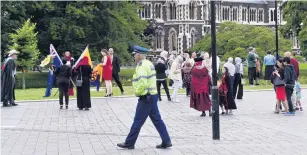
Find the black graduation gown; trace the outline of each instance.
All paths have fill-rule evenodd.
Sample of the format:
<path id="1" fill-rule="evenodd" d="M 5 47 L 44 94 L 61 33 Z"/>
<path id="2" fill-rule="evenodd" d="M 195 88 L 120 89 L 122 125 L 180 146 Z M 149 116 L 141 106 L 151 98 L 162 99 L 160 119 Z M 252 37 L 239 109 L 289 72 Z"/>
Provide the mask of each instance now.
<path id="1" fill-rule="evenodd" d="M 80 65 L 76 71 L 78 81 L 79 80 L 81 79 L 81 73 L 82 75 L 82 87 L 77 87 L 77 104 L 78 108 L 91 108 L 91 104 L 90 87 L 90 79 L 92 71 L 91 66 L 89 65 Z"/>
<path id="2" fill-rule="evenodd" d="M 71 78 L 74 82 L 75 84 L 76 73 L 75 75 L 73 71 L 72 73 L 72 77 Z M 70 61 L 70 65 L 68 65 L 72 68 L 74 64 L 74 59 L 71 59 Z M 69 88 L 72 89 L 74 88 L 74 86 L 71 80 L 70 79 Z"/>
<path id="3" fill-rule="evenodd" d="M 15 71 L 16 65 L 13 59 L 9 59 L 4 65 L 1 71 L 1 102 L 8 101 L 11 103 L 14 103 L 15 97 L 14 89 L 15 87 L 15 77 L 13 77 L 13 72 Z"/>
<path id="4" fill-rule="evenodd" d="M 233 97 L 233 93 L 231 91 L 228 91 L 227 94 L 227 103 L 228 103 L 226 107 L 225 108 L 226 110 L 231 109 L 237 109 L 235 101 Z M 226 76 L 226 79 L 227 89 L 230 90 L 231 85 L 230 84 L 230 80 L 229 76 Z"/>
<path id="5" fill-rule="evenodd" d="M 234 85 L 233 98 L 242 99 L 243 97 L 243 87 L 241 75 L 240 73 L 235 73 L 234 78 L 235 78 L 234 81 Z"/>

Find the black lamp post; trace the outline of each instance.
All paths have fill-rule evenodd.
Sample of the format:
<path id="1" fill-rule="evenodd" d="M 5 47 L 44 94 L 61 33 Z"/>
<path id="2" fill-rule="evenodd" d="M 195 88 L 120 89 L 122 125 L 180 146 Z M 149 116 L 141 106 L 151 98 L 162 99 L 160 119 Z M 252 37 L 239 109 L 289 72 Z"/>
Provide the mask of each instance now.
<path id="1" fill-rule="evenodd" d="M 212 80 L 213 84 L 212 89 L 212 114 L 213 112 L 212 121 L 212 132 L 213 140 L 218 140 L 220 139 L 220 135 L 219 116 L 219 108 L 218 95 L 217 76 L 217 62 L 216 57 L 217 59 L 216 52 L 216 27 L 215 1 L 212 0 L 210 1 L 211 5 L 211 36 L 212 42 L 211 40 L 212 46 L 211 44 L 212 60 Z"/>
<path id="2" fill-rule="evenodd" d="M 276 59 L 278 59 L 279 55 L 278 48 L 279 50 L 278 43 L 278 27 L 277 12 L 277 5 L 278 1 L 276 0 L 275 1 L 275 9 L 274 13 L 275 19 L 275 30 L 276 44 Z"/>

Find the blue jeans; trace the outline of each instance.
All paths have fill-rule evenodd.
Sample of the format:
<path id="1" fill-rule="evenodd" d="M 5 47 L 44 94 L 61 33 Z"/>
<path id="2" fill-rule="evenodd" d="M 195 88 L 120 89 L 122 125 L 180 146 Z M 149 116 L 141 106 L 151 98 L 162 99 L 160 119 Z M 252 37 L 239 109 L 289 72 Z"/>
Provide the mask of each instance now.
<path id="1" fill-rule="evenodd" d="M 158 95 L 152 95 L 151 97 L 151 101 L 149 102 L 145 99 L 139 99 L 138 102 L 134 119 L 130 132 L 127 137 L 125 143 L 130 146 L 136 145 L 135 144 L 141 129 L 147 118 L 149 116 L 155 127 L 159 133 L 163 143 L 167 144 L 171 143 L 171 141 L 165 125 L 160 115 L 157 103 L 158 101 Z"/>

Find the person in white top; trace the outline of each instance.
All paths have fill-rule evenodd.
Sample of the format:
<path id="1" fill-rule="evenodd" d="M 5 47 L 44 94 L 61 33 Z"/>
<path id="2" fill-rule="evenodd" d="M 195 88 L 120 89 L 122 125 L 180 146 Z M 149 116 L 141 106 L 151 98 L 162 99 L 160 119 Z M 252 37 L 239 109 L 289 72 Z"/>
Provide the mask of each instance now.
<path id="1" fill-rule="evenodd" d="M 235 65 L 233 63 L 233 58 L 231 57 L 229 57 L 228 60 L 224 65 L 225 68 L 226 66 L 229 72 L 229 78 L 230 86 L 230 90 L 227 91 L 230 91 L 232 94 L 233 92 L 234 76 L 235 72 Z"/>
<path id="2" fill-rule="evenodd" d="M 205 66 L 208 70 L 209 72 L 209 74 L 212 78 L 212 62 L 210 61 L 210 57 L 208 52 L 206 52 L 202 54 L 203 60 L 204 58 L 203 62 Z"/>
<path id="3" fill-rule="evenodd" d="M 171 66 L 169 78 L 172 80 L 173 80 L 173 88 L 174 86 L 172 97 L 171 95 L 171 100 L 174 102 L 180 102 L 177 98 L 177 94 L 180 87 L 180 80 L 182 80 L 181 71 L 181 66 L 183 62 L 183 59 L 179 54 L 173 62 Z"/>
<path id="4" fill-rule="evenodd" d="M 242 62 L 242 59 L 238 57 L 236 57 L 235 60 L 235 70 L 234 81 L 233 96 L 235 100 L 235 98 L 240 99 L 242 99 L 243 95 L 243 86 L 242 81 L 244 70 Z"/>
<path id="5" fill-rule="evenodd" d="M 194 66 L 195 62 L 195 60 L 194 60 L 196 57 L 197 56 L 195 52 L 193 52 L 191 56 L 190 62 L 192 67 Z"/>
<path id="6" fill-rule="evenodd" d="M 220 59 L 217 55 L 216 57 L 216 60 L 217 72 L 218 75 L 219 71 Z M 212 63 L 212 57 L 210 57 L 211 65 Z"/>

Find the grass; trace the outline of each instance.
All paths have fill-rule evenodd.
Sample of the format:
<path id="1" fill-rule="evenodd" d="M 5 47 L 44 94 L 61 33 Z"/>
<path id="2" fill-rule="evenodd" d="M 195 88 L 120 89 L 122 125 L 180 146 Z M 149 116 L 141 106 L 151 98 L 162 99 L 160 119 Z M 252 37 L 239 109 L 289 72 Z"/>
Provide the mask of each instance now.
<path id="1" fill-rule="evenodd" d="M 28 100 L 39 100 L 54 99 L 58 99 L 58 94 L 55 95 L 57 96 L 54 96 L 57 91 L 57 88 L 53 88 L 51 96 L 46 98 L 43 97 L 45 93 L 45 88 L 40 88 L 36 89 L 27 89 L 23 90 L 21 89 L 17 89 L 15 90 L 16 98 L 17 101 Z M 256 87 L 244 86 L 244 90 L 251 90 L 272 89 L 272 85 L 266 85 L 268 86 L 262 85 Z M 96 90 L 92 90 L 91 93 L 91 97 L 103 97 L 105 94 L 105 89 L 102 88 L 98 93 Z M 133 96 L 134 94 L 133 88 L 130 86 L 125 86 L 124 88 L 125 92 L 124 96 Z M 116 96 L 122 96 L 118 87 L 114 87 L 113 90 L 113 95 Z M 185 89 L 181 89 L 180 91 L 179 89 L 179 93 L 185 93 Z M 164 90 L 161 90 L 162 94 L 166 94 Z M 302 87 L 307 87 L 307 85 L 302 85 Z M 76 98 L 76 93 L 75 96 L 69 98 Z M 170 90 L 170 93 L 172 93 L 172 90 Z"/>
<path id="2" fill-rule="evenodd" d="M 51 96 L 46 98 L 44 96 L 46 88 L 38 88 L 36 89 L 26 89 L 24 90 L 20 89 L 16 89 L 15 92 L 16 100 L 38 100 L 53 99 L 57 99 L 58 97 L 58 93 L 54 96 L 58 89 L 53 87 Z M 98 93 L 96 90 L 91 90 L 91 97 L 103 97 L 105 94 L 105 89 L 103 88 L 102 87 Z M 124 88 L 125 92 L 124 95 L 126 96 L 130 96 L 134 95 L 134 92 L 132 86 L 125 86 Z M 117 87 L 113 87 L 113 96 L 121 96 L 121 93 L 119 88 Z M 180 92 L 178 93 L 183 93 L 186 91 L 183 89 L 178 91 Z M 76 98 L 76 90 L 74 90 L 75 94 L 75 96 L 71 96 L 70 98 Z M 165 94 L 164 90 L 161 90 L 162 94 Z M 172 92 L 172 90 L 169 91 Z"/>

